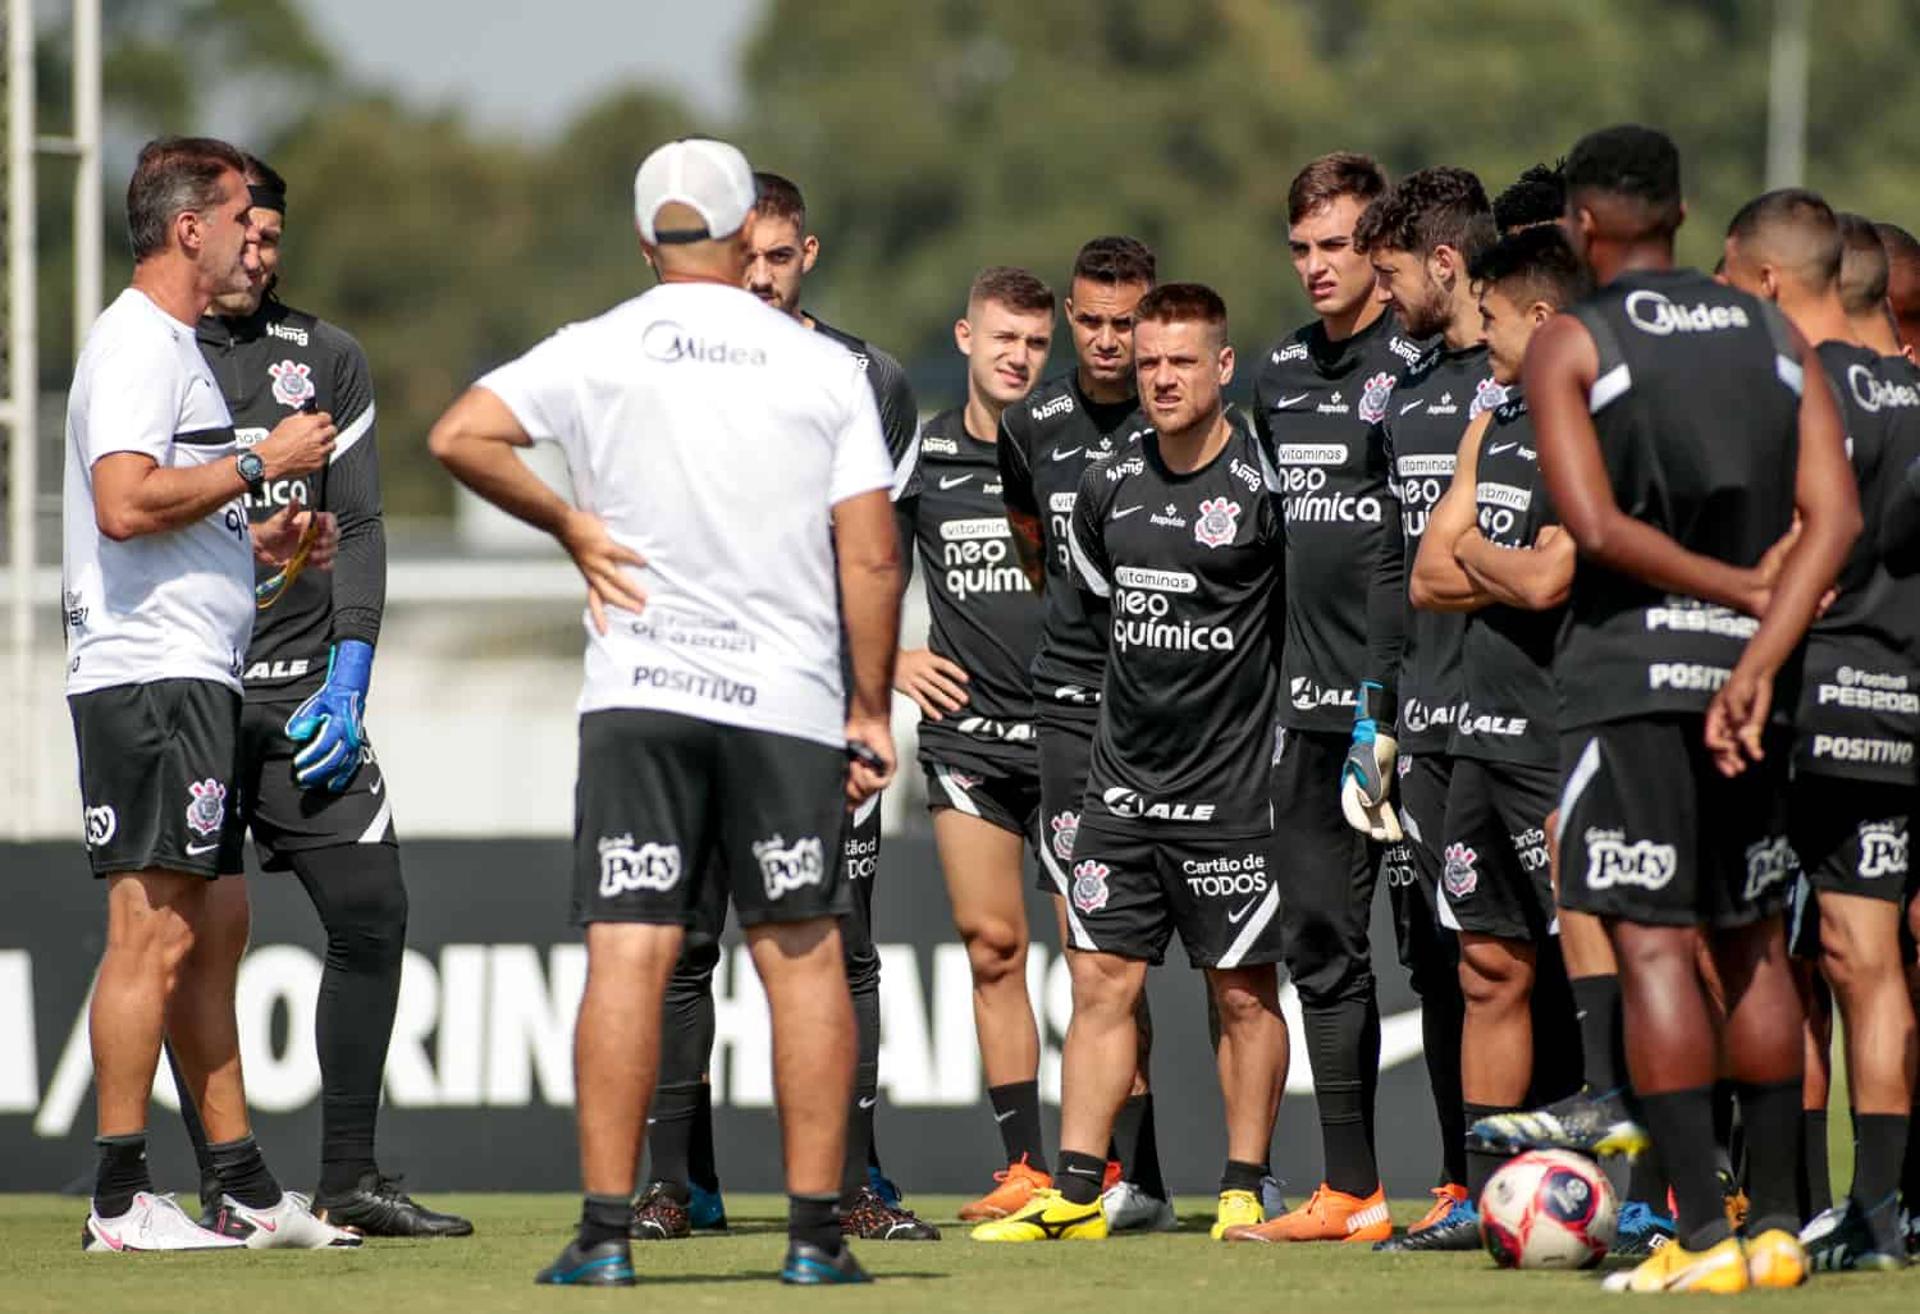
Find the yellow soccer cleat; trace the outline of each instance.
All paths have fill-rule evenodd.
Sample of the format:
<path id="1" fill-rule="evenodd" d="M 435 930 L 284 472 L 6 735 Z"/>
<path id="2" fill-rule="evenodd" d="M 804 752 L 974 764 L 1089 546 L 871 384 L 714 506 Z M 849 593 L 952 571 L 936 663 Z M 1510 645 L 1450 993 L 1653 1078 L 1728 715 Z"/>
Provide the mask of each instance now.
<path id="1" fill-rule="evenodd" d="M 1631 1270 L 1612 1274 L 1605 1279 L 1605 1289 L 1612 1292 L 1648 1293 L 1679 1292 L 1737 1293 L 1748 1290 L 1751 1285 L 1746 1254 L 1738 1237 L 1730 1236 L 1703 1252 L 1688 1252 L 1677 1242 L 1670 1242 Z"/>
<path id="2" fill-rule="evenodd" d="M 1793 1288 L 1806 1281 L 1810 1271 L 1809 1256 L 1797 1237 L 1783 1229 L 1774 1228 L 1746 1241 L 1747 1268 L 1751 1285 L 1756 1288 Z"/>
<path id="3" fill-rule="evenodd" d="M 971 1230 L 973 1240 L 989 1242 L 1022 1242 L 1072 1240 L 1094 1241 L 1107 1239 L 1108 1233 L 1107 1218 L 1098 1200 L 1082 1205 L 1069 1202 L 1055 1189 L 1036 1190 L 1027 1205 L 1005 1218 L 982 1223 Z"/>
<path id="4" fill-rule="evenodd" d="M 1224 1190 L 1219 1195 L 1216 1221 L 1210 1229 L 1210 1237 L 1216 1241 L 1223 1240 L 1228 1228 L 1257 1226 L 1266 1220 L 1264 1208 L 1257 1194 L 1243 1189 Z"/>

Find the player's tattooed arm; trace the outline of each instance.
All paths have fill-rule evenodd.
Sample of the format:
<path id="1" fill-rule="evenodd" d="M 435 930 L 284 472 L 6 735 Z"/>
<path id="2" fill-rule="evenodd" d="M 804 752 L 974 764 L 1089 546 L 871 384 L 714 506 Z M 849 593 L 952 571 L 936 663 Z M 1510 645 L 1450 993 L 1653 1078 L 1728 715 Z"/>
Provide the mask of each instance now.
<path id="1" fill-rule="evenodd" d="M 1045 585 L 1045 551 L 1042 526 L 1037 516 L 1008 506 L 1006 514 L 1019 565 L 1035 594 L 1043 593 Z"/>
<path id="2" fill-rule="evenodd" d="M 1763 573 L 1688 550 L 1659 529 L 1625 513 L 1617 504 L 1589 409 L 1588 395 L 1598 371 L 1598 353 L 1589 330 L 1574 317 L 1563 315 L 1548 322 L 1532 337 L 1523 368 L 1523 386 L 1534 421 L 1542 477 L 1558 515 L 1582 556 L 1664 592 L 1694 597 L 1757 617 L 1765 609 L 1772 584 Z"/>
<path id="3" fill-rule="evenodd" d="M 1454 474 L 1448 489 L 1433 509 L 1417 551 L 1409 587 L 1410 601 L 1418 609 L 1441 612 L 1468 612 L 1483 608 L 1495 600 L 1478 585 L 1455 556 L 1460 543 L 1469 536 L 1478 537 L 1476 525 L 1476 475 L 1478 451 L 1493 415 L 1485 411 L 1471 422 L 1458 448 Z"/>

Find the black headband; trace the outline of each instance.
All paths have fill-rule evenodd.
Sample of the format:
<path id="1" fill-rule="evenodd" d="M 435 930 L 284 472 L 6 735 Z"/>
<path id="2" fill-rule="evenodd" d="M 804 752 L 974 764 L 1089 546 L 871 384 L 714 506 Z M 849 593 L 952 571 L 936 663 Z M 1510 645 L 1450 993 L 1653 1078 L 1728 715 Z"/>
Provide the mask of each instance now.
<path id="1" fill-rule="evenodd" d="M 705 226 L 697 229 L 664 232 L 656 231 L 655 239 L 656 245 L 679 245 L 711 240 L 711 235 Z"/>
<path id="2" fill-rule="evenodd" d="M 287 209 L 285 188 L 276 188 L 261 184 L 249 184 L 250 202 L 252 207 L 272 209 L 279 212 L 284 216 Z"/>

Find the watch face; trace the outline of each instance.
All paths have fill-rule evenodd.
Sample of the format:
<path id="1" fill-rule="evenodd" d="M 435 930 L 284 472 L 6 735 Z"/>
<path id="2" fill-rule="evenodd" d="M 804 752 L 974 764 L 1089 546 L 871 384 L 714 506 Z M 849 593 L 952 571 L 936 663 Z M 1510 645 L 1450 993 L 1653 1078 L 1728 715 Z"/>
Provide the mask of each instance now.
<path id="1" fill-rule="evenodd" d="M 238 457 L 238 468 L 243 478 L 249 482 L 257 482 L 264 477 L 264 460 L 257 453 L 245 452 Z"/>

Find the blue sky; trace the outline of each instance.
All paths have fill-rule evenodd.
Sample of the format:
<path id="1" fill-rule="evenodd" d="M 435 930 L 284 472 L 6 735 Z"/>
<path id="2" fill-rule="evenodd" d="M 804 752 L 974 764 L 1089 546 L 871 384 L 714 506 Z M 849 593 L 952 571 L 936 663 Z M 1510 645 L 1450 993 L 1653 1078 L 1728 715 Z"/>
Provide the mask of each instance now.
<path id="1" fill-rule="evenodd" d="M 739 90 L 733 67 L 737 49 L 766 0 L 479 0 L 453 5 L 407 0 L 303 0 L 311 19 L 354 75 L 392 87 L 419 104 L 460 103 L 478 124 L 536 137 L 552 131 L 609 85 L 638 80 L 668 82 L 700 109 L 725 113 L 737 105 Z"/>

